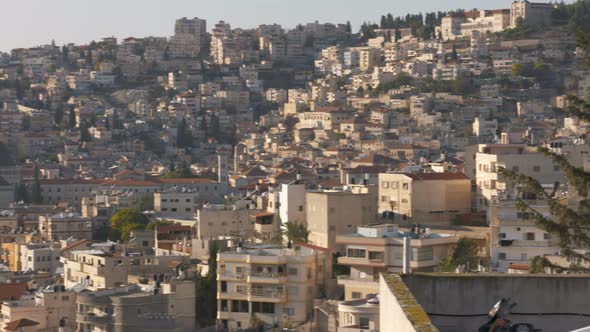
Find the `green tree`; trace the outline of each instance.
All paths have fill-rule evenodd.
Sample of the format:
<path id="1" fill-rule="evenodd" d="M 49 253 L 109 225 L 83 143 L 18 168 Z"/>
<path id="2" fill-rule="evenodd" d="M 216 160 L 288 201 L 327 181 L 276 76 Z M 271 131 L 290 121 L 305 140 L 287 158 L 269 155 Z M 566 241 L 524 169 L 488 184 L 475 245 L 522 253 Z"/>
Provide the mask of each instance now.
<path id="1" fill-rule="evenodd" d="M 141 229 L 145 229 L 150 222 L 148 217 L 144 215 L 141 211 L 134 209 L 124 209 L 120 210 L 110 218 L 110 224 L 111 228 L 110 235 L 111 240 L 128 240 L 130 235 L 131 231 Z"/>
<path id="2" fill-rule="evenodd" d="M 31 190 L 31 202 L 35 204 L 39 204 L 43 203 L 43 199 L 41 187 L 39 177 L 39 169 L 37 165 L 35 165 L 34 170 L 34 179 L 33 184 Z"/>
<path id="3" fill-rule="evenodd" d="M 198 274 L 195 277 L 195 286 L 196 302 L 195 309 L 197 320 L 197 326 L 202 327 L 209 326 L 215 323 L 217 311 L 216 297 L 217 291 L 217 259 L 218 248 L 214 243 L 209 249 L 208 272 L 206 276 Z"/>
<path id="4" fill-rule="evenodd" d="M 294 243 L 298 242 L 302 242 L 306 243 L 308 241 L 308 237 L 310 232 L 307 229 L 306 225 L 291 221 L 287 221 L 283 226 L 283 230 L 287 237 L 288 241 Z"/>
<path id="5" fill-rule="evenodd" d="M 16 185 L 15 190 L 15 202 L 19 202 L 30 203 L 30 198 L 29 193 L 27 188 L 24 183 L 20 183 Z"/>
<path id="6" fill-rule="evenodd" d="M 163 178 L 169 179 L 182 178 L 194 178 L 196 177 L 192 172 L 189 165 L 185 162 L 183 162 L 181 166 L 177 168 L 172 163 L 171 166 L 171 171 L 161 177 Z"/>
<path id="7" fill-rule="evenodd" d="M 14 162 L 8 149 L 6 145 L 2 142 L 0 142 L 0 166 L 5 166 L 12 165 L 15 163 Z"/>
<path id="8" fill-rule="evenodd" d="M 117 130 L 122 129 L 122 124 L 117 110 L 114 110 L 113 112 L 112 125 L 113 129 Z"/>
<path id="9" fill-rule="evenodd" d="M 92 138 L 88 130 L 88 124 L 84 121 L 83 120 L 80 124 L 80 141 L 83 142 L 89 142 L 93 139 Z"/>
<path id="10" fill-rule="evenodd" d="M 177 127 L 177 146 L 183 148 L 191 147 L 192 145 L 192 134 L 189 127 L 188 126 L 186 121 L 183 117 Z"/>
<path id="11" fill-rule="evenodd" d="M 443 272 L 450 272 L 454 271 L 457 266 L 462 265 L 467 268 L 472 269 L 478 266 L 480 259 L 478 255 L 478 247 L 476 242 L 472 239 L 466 238 L 464 237 L 459 239 L 453 250 L 452 256 L 447 256 L 438 266 L 439 270 Z"/>
<path id="12" fill-rule="evenodd" d="M 545 257 L 540 256 L 536 256 L 530 260 L 529 267 L 529 272 L 535 274 L 545 273 L 545 267 L 549 267 L 551 264 L 547 258 Z"/>
<path id="13" fill-rule="evenodd" d="M 289 115 L 284 119 L 283 123 L 283 127 L 284 125 L 286 131 L 290 133 L 292 133 L 295 128 L 296 124 L 299 123 L 299 118 L 295 116 L 291 115 Z"/>
<path id="14" fill-rule="evenodd" d="M 397 27 L 394 32 L 394 34 L 395 42 L 396 42 L 400 41 L 402 37 L 401 34 L 401 32 Z"/>
<path id="15" fill-rule="evenodd" d="M 63 108 L 59 106 L 55 109 L 54 114 L 54 122 L 57 127 L 61 126 L 63 119 L 64 115 Z"/>
<path id="16" fill-rule="evenodd" d="M 69 123 L 68 121 L 69 127 L 70 129 L 75 127 L 76 125 L 76 116 L 75 111 L 72 107 L 69 112 Z"/>
<path id="17" fill-rule="evenodd" d="M 558 238 L 562 256 L 573 257 L 586 261 L 590 261 L 590 256 L 577 252 L 576 248 L 588 248 L 590 244 L 590 173 L 582 167 L 572 165 L 565 155 L 559 154 L 545 147 L 541 147 L 537 150 L 552 160 L 554 164 L 558 166 L 566 178 L 568 185 L 568 196 L 567 203 L 558 192 L 562 185 L 557 182 L 551 190 L 546 190 L 538 180 L 527 175 L 502 168 L 499 171 L 511 188 L 517 192 L 516 205 L 520 211 L 530 213 L 537 227 Z M 566 112 L 584 121 L 590 121 L 590 102 L 576 96 L 571 95 L 567 97 L 568 105 Z M 585 51 L 586 56 L 585 60 L 590 64 L 590 34 L 578 33 L 577 38 L 578 46 Z M 549 215 L 541 213 L 536 207 L 539 201 L 546 201 L 549 211 Z M 579 266 L 565 269 L 580 270 Z"/>

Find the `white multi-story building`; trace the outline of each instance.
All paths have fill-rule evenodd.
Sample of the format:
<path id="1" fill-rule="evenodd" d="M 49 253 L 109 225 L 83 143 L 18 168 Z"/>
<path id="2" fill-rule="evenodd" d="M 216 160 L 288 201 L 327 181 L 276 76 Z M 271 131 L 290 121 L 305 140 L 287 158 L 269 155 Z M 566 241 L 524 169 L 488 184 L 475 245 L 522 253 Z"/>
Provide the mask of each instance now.
<path id="1" fill-rule="evenodd" d="M 505 273 L 512 265 L 528 265 L 531 259 L 537 256 L 554 255 L 558 255 L 560 251 L 559 240 L 554 234 L 550 234 L 536 226 L 532 213 L 528 212 L 522 212 L 517 208 L 514 200 L 506 200 L 500 199 L 491 205 L 488 211 L 488 215 L 490 222 L 491 237 L 490 240 L 490 261 L 493 268 Z M 536 201 L 531 203 L 534 209 L 545 216 L 550 217 L 549 209 L 545 201 Z"/>
<path id="2" fill-rule="evenodd" d="M 62 264 L 59 259 L 61 251 L 58 243 L 42 243 L 38 244 L 22 244 L 20 247 L 20 264 L 22 271 L 43 271 L 51 273 L 55 273 L 58 268 L 62 267 Z"/>
<path id="3" fill-rule="evenodd" d="M 498 200 L 500 195 L 512 195 L 507 189 L 511 186 L 499 175 L 499 167 L 524 174 L 532 177 L 538 180 L 543 184 L 551 186 L 556 182 L 564 183 L 564 177 L 558 166 L 554 164 L 552 160 L 544 155 L 524 145 L 510 144 L 483 144 L 475 147 L 475 151 L 471 150 L 466 154 L 467 158 L 473 158 L 474 164 L 470 160 L 468 166 L 466 161 L 465 172 L 475 174 L 475 183 L 477 187 L 476 198 L 476 204 L 479 210 L 485 210 L 491 202 Z"/>

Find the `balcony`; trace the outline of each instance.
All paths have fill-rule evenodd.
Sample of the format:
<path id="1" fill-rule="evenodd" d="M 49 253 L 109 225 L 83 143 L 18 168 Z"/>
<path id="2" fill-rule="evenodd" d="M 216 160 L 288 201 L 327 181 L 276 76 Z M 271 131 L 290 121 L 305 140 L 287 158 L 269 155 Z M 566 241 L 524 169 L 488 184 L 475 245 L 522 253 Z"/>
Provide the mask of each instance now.
<path id="1" fill-rule="evenodd" d="M 271 289 L 252 289 L 249 293 L 249 298 L 252 300 L 259 300 L 264 301 L 264 300 L 272 302 L 279 302 L 286 299 L 285 293 L 284 292 Z"/>
<path id="2" fill-rule="evenodd" d="M 286 274 L 280 273 L 248 273 L 246 280 L 249 283 L 262 283 L 279 284 L 286 283 L 288 278 Z"/>
<path id="3" fill-rule="evenodd" d="M 364 328 L 356 326 L 347 326 L 343 327 L 338 327 L 337 332 L 378 332 L 380 331 L 376 329 Z"/>
<path id="4" fill-rule="evenodd" d="M 218 291 L 217 294 L 217 298 L 221 300 L 248 300 L 249 298 L 247 292 L 222 292 Z"/>
<path id="5" fill-rule="evenodd" d="M 378 277 L 368 276 L 364 278 L 352 278 L 349 276 L 338 276 L 337 281 L 338 285 L 341 285 L 347 287 L 374 287 L 378 293 L 379 286 L 378 281 Z"/>
<path id="6" fill-rule="evenodd" d="M 246 275 L 242 273 L 243 274 L 237 274 L 229 272 L 222 272 L 217 274 L 217 280 L 232 281 L 243 281 L 246 279 Z"/>
<path id="7" fill-rule="evenodd" d="M 85 314 L 78 313 L 76 319 L 77 323 L 83 324 L 100 325 L 106 325 L 110 323 L 110 316 L 107 315 L 103 316 L 98 316 L 91 313 Z"/>
<path id="8" fill-rule="evenodd" d="M 356 265 L 360 265 L 378 267 L 384 267 L 386 266 L 385 262 L 381 259 L 377 260 L 372 260 L 365 258 L 360 258 L 348 257 L 344 256 L 338 258 L 338 264 L 343 265 L 349 265 L 353 266 Z"/>

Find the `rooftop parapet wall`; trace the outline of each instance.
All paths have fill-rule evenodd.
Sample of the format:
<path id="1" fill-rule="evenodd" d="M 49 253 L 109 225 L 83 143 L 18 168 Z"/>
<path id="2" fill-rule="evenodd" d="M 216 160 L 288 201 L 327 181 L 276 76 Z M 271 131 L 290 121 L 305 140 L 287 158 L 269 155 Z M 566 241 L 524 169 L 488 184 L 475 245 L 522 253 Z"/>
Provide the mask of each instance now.
<path id="1" fill-rule="evenodd" d="M 476 331 L 487 320 L 487 314 L 494 304 L 502 298 L 510 298 L 518 304 L 513 310 L 512 321 L 519 323 L 530 323 L 546 332 L 555 332 L 568 331 L 590 325 L 590 298 L 587 293 L 590 288 L 590 275 L 516 275 L 487 273 L 467 274 L 439 273 L 417 273 L 401 276 L 402 280 L 438 329 L 442 332 Z"/>

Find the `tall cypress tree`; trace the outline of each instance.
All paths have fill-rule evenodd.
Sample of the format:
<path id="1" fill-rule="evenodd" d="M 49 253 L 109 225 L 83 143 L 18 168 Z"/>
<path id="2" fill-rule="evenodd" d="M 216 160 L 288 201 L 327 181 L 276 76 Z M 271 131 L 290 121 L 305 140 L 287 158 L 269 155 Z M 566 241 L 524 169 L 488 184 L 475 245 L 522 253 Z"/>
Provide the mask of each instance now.
<path id="1" fill-rule="evenodd" d="M 76 125 L 76 118 L 75 111 L 72 107 L 69 112 L 69 128 L 74 128 Z"/>
<path id="2" fill-rule="evenodd" d="M 40 204 L 43 202 L 43 198 L 42 193 L 39 177 L 39 169 L 37 165 L 35 165 L 34 172 L 34 180 L 33 185 L 31 191 L 31 202 L 35 204 Z"/>

